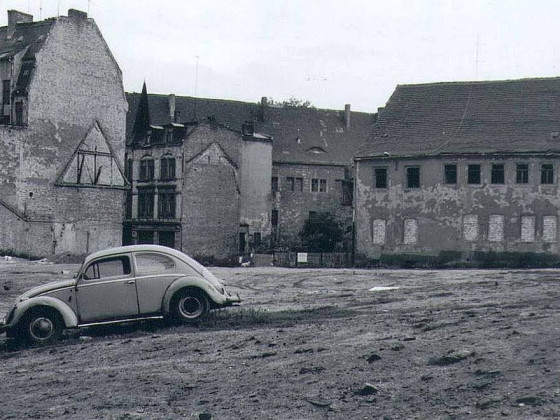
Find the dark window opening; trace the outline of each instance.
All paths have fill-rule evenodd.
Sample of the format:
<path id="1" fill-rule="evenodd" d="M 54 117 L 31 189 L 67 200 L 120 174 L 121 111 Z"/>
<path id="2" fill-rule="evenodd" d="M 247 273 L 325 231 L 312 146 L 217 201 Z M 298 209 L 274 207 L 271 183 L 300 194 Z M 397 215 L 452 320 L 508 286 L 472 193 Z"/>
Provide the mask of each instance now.
<path id="1" fill-rule="evenodd" d="M 374 172 L 375 172 L 375 187 L 378 188 L 387 188 L 387 169 L 385 168 L 376 168 Z"/>
<path id="2" fill-rule="evenodd" d="M 140 169 L 139 180 L 143 181 L 152 180 L 154 179 L 154 160 L 150 159 L 144 159 L 140 161 Z"/>
<path id="3" fill-rule="evenodd" d="M 174 158 L 162 158 L 160 162 L 160 180 L 171 180 L 175 179 L 176 173 L 176 162 Z"/>
<path id="4" fill-rule="evenodd" d="M 480 172 L 481 168 L 481 165 L 477 164 L 472 164 L 468 165 L 468 181 L 467 179 L 468 184 L 480 184 L 481 182 L 481 176 Z"/>
<path id="5" fill-rule="evenodd" d="M 271 223 L 272 227 L 276 227 L 278 226 L 279 218 L 279 211 L 275 209 L 273 209 L 271 215 Z"/>
<path id="6" fill-rule="evenodd" d="M 444 173 L 445 183 L 448 184 L 457 184 L 457 165 L 451 164 L 449 165 L 445 165 L 444 169 Z"/>
<path id="7" fill-rule="evenodd" d="M 139 190 L 138 195 L 138 218 L 153 218 L 154 212 L 154 190 Z"/>
<path id="8" fill-rule="evenodd" d="M 352 205 L 353 199 L 353 182 L 344 180 L 343 182 L 342 180 L 342 199 L 341 203 L 343 206 L 347 206 Z"/>
<path id="9" fill-rule="evenodd" d="M 542 164 L 541 169 L 541 184 L 554 184 L 554 168 L 552 164 Z"/>
<path id="10" fill-rule="evenodd" d="M 420 186 L 420 168 L 418 167 L 408 167 L 407 169 L 406 167 L 407 184 L 407 188 L 419 188 Z"/>
<path id="11" fill-rule="evenodd" d="M 24 124 L 23 119 L 23 102 L 20 102 L 20 101 L 15 104 L 15 111 L 16 125 L 22 125 Z"/>
<path id="12" fill-rule="evenodd" d="M 505 180 L 505 174 L 504 165 L 502 164 L 493 164 L 491 170 L 491 183 L 494 184 L 504 184 Z"/>
<path id="13" fill-rule="evenodd" d="M 516 183 L 521 184 L 527 184 L 529 181 L 529 165 L 527 164 L 517 164 L 516 169 Z"/>
<path id="14" fill-rule="evenodd" d="M 164 189 L 159 191 L 158 198 L 158 212 L 159 218 L 164 219 L 171 219 L 175 218 L 176 198 L 175 200 L 176 194 L 173 189 Z"/>
<path id="15" fill-rule="evenodd" d="M 278 192 L 279 190 L 279 186 L 278 177 L 272 177 L 271 180 L 271 191 L 274 192 Z"/>
<path id="16" fill-rule="evenodd" d="M 303 178 L 299 177 L 287 177 L 288 186 L 288 190 L 291 191 L 303 191 Z"/>
<path id="17" fill-rule="evenodd" d="M 10 97 L 11 91 L 10 80 L 3 80 L 2 95 L 2 104 L 5 105 L 9 105 L 10 103 Z"/>

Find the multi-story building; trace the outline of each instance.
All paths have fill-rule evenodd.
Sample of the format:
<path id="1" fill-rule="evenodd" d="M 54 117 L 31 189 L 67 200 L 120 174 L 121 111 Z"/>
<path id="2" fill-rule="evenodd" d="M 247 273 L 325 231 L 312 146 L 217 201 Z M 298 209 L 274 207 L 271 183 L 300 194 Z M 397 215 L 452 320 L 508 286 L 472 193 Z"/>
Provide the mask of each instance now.
<path id="1" fill-rule="evenodd" d="M 127 173 L 132 184 L 127 206 L 124 243 L 156 243 L 180 249 L 199 257 L 212 257 L 223 259 L 248 250 L 248 246 L 262 235 L 270 235 L 269 214 L 272 138 L 255 132 L 252 124 L 246 123 L 237 130 L 225 126 L 210 118 L 194 122 L 178 123 L 175 108 L 175 96 L 167 97 L 168 116 L 156 124 L 151 123 L 151 110 L 144 85 L 143 93 L 127 148 Z"/>
<path id="2" fill-rule="evenodd" d="M 8 26 L 0 28 L 0 78 L 2 82 L 2 107 L 0 113 L 0 250 L 37 255 L 70 253 L 77 254 L 121 244 L 123 205 L 127 183 L 122 172 L 125 144 L 125 123 L 127 104 L 122 84 L 122 74 L 95 22 L 84 13 L 76 10 L 69 10 L 68 15 L 36 22 L 31 15 L 11 10 L 8 14 Z"/>
<path id="3" fill-rule="evenodd" d="M 442 83 L 398 86 L 380 114 L 372 135 L 355 156 L 356 168 L 356 250 L 372 258 L 379 258 L 385 254 L 413 254 L 467 260 L 486 254 L 545 253 L 556 254 L 560 251 L 558 233 L 558 219 L 560 208 L 559 172 L 560 168 L 560 78 L 546 78 L 502 81 Z"/>
<path id="4" fill-rule="evenodd" d="M 260 248 L 259 244 L 282 243 L 288 244 L 297 242 L 297 237 L 307 219 L 319 213 L 327 212 L 338 218 L 350 233 L 352 225 L 352 156 L 369 133 L 375 120 L 375 114 L 351 112 L 349 104 L 342 111 L 298 107 L 274 106 L 265 98 L 256 103 L 150 94 L 148 98 L 150 123 L 154 126 L 162 126 L 172 120 L 183 121 L 186 128 L 195 122 L 205 120 L 222 126 L 221 130 L 237 130 L 244 125 L 243 139 L 249 137 L 253 140 L 241 142 L 245 151 L 241 154 L 240 215 L 237 227 L 239 252 Z M 127 94 L 130 108 L 128 119 L 128 142 L 133 141 L 137 116 L 143 113 L 141 103 L 142 94 Z M 270 143 L 269 137 L 273 137 L 271 155 L 266 145 Z M 253 136 L 254 130 L 267 134 Z M 148 240 L 154 240 L 148 233 Z M 195 234 L 206 235 L 201 231 Z"/>

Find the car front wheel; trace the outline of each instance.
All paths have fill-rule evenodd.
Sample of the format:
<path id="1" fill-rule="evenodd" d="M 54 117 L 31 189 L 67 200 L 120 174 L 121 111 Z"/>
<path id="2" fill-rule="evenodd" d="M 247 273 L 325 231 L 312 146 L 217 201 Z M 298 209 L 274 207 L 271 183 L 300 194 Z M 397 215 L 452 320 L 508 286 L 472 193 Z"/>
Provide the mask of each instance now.
<path id="1" fill-rule="evenodd" d="M 206 295 L 202 292 L 194 290 L 184 290 L 174 297 L 171 309 L 171 313 L 178 322 L 185 323 L 194 323 L 204 318 L 209 313 L 209 304 Z"/>
<path id="2" fill-rule="evenodd" d="M 53 311 L 40 309 L 41 310 L 34 310 L 26 316 L 22 323 L 21 330 L 24 339 L 34 344 L 45 345 L 57 340 L 62 335 L 62 323 L 58 314 Z"/>

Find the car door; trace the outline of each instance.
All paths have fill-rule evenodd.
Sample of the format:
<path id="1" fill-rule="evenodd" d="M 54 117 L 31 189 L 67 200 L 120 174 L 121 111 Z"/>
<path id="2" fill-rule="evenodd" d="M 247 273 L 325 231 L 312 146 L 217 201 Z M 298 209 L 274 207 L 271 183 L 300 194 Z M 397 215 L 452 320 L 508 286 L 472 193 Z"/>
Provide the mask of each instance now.
<path id="1" fill-rule="evenodd" d="M 90 263 L 78 280 L 76 297 L 79 317 L 81 323 L 127 318 L 139 314 L 136 284 L 131 268 L 130 255 L 122 255 L 101 258 Z"/>

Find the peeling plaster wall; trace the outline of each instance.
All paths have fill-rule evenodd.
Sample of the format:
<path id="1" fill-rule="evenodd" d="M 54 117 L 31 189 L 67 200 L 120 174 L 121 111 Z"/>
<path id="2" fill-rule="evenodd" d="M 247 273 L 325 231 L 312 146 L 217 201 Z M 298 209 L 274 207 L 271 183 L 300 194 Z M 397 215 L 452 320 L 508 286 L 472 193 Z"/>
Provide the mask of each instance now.
<path id="1" fill-rule="evenodd" d="M 560 159 L 522 158 L 504 157 L 500 159 L 470 159 L 460 157 L 447 159 L 431 158 L 411 160 L 383 159 L 357 162 L 356 203 L 356 251 L 374 258 L 390 253 L 416 253 L 436 255 L 443 251 L 461 251 L 466 258 L 472 251 L 546 252 L 559 253 L 557 222 L 560 209 L 559 181 Z M 555 168 L 555 183 L 551 185 L 541 185 L 540 166 L 544 163 L 553 163 Z M 420 188 L 406 188 L 406 170 L 408 166 L 420 166 Z M 467 185 L 467 164 L 481 164 L 481 185 Z M 492 163 L 503 163 L 505 167 L 505 181 L 503 185 L 491 184 L 491 167 Z M 516 184 L 516 163 L 529 163 L 529 184 Z M 388 188 L 374 188 L 374 170 L 376 168 L 387 168 Z M 457 184 L 444 184 L 444 168 L 446 164 L 457 164 Z M 417 220 L 417 241 L 413 242 L 406 235 L 407 220 Z M 386 227 L 384 242 L 379 229 L 384 222 Z"/>
<path id="2" fill-rule="evenodd" d="M 322 212 L 329 212 L 341 221 L 345 228 L 349 228 L 351 224 L 352 211 L 351 206 L 342 206 L 342 185 L 340 181 L 345 179 L 345 168 L 341 166 L 325 165 L 314 165 L 292 164 L 273 163 L 273 176 L 277 176 L 279 181 L 279 191 L 273 194 L 273 208 L 278 210 L 279 215 L 278 228 L 280 238 L 296 238 L 302 229 L 305 222 L 309 217 L 309 211 Z M 314 178 L 327 180 L 327 193 L 311 192 L 311 181 Z M 290 191 L 287 177 L 303 177 L 303 191 Z"/>
<path id="3" fill-rule="evenodd" d="M 28 127 L 2 128 L 0 132 L 2 148 L 1 161 L 8 160 L 8 166 L 2 165 L 0 188 L 3 199 L 24 215 L 29 222 L 26 227 L 29 239 L 27 252 L 38 255 L 54 253 L 78 254 L 121 244 L 124 191 L 115 189 L 58 187 L 54 184 L 94 121 L 98 121 L 122 169 L 124 159 L 126 103 L 120 71 L 93 20 L 62 17 L 56 21 L 36 59 L 37 63 L 29 89 Z M 22 235 L 18 235 L 12 248 L 21 248 Z"/>

